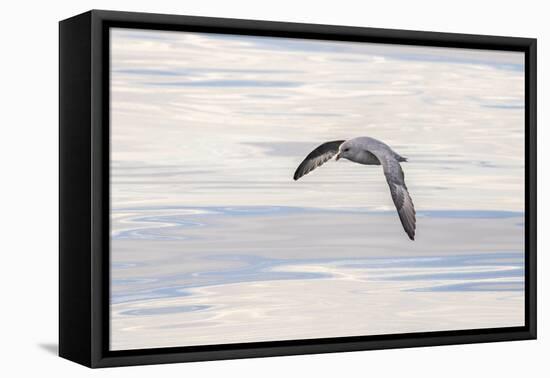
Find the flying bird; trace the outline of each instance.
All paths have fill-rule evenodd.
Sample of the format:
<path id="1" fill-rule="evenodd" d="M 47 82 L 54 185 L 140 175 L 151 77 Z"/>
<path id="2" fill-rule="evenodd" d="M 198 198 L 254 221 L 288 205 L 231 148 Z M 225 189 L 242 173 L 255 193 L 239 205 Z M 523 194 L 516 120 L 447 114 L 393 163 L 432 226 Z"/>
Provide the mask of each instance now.
<path id="1" fill-rule="evenodd" d="M 356 163 L 367 165 L 382 165 L 383 171 L 390 190 L 391 195 L 403 227 L 408 236 L 413 241 L 415 237 L 416 221 L 415 211 L 413 203 L 404 180 L 404 174 L 399 162 L 406 162 L 407 159 L 399 155 L 383 142 L 370 137 L 358 137 L 346 140 L 340 140 L 327 142 L 322 144 L 312 151 L 297 168 L 294 174 L 294 180 L 297 180 L 306 174 L 330 160 L 335 156 L 335 161 L 344 158 Z"/>

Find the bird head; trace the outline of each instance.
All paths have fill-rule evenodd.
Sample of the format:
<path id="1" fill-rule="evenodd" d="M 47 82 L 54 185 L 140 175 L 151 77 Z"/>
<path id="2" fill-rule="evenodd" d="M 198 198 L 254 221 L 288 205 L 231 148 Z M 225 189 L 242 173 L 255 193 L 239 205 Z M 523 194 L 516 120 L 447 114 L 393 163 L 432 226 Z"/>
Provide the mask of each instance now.
<path id="1" fill-rule="evenodd" d="M 338 160 L 342 158 L 344 158 L 348 159 L 352 156 L 353 152 L 353 148 L 352 144 L 348 142 L 345 142 L 341 144 L 339 148 L 339 152 L 337 154 L 335 159 Z"/>

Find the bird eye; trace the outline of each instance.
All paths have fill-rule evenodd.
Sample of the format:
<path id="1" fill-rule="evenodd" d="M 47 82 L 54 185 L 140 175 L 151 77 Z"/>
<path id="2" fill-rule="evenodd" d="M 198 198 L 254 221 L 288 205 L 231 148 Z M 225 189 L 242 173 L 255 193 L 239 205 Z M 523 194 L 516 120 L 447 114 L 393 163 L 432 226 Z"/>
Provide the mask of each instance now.
<path id="1" fill-rule="evenodd" d="M 343 151 L 345 152 L 349 151 L 349 148 L 345 148 Z"/>

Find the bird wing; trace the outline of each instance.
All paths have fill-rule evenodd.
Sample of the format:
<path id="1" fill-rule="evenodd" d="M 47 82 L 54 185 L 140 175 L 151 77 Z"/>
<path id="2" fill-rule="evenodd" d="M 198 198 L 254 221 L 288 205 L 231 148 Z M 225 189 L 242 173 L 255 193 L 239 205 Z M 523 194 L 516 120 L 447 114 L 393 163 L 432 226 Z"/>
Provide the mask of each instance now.
<path id="1" fill-rule="evenodd" d="M 411 240 L 414 240 L 415 235 L 416 223 L 415 209 L 404 180 L 404 174 L 401 166 L 395 156 L 388 151 L 380 148 L 375 148 L 368 151 L 376 156 L 382 165 L 385 176 L 390 189 L 391 195 L 404 229 Z"/>
<path id="2" fill-rule="evenodd" d="M 294 174 L 294 180 L 297 180 L 306 174 L 325 163 L 338 153 L 339 147 L 345 140 L 339 140 L 337 141 L 333 141 L 327 142 L 322 144 L 316 148 L 309 154 L 307 156 L 297 168 Z"/>

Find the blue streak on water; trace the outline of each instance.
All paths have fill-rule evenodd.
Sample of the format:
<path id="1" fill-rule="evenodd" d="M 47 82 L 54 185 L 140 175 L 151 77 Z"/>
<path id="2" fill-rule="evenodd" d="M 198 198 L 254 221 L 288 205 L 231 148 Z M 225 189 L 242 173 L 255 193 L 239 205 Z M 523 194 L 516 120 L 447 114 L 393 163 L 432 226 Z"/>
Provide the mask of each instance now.
<path id="1" fill-rule="evenodd" d="M 487 266 L 499 266 L 504 265 L 508 266 L 523 267 L 523 253 L 517 252 L 503 252 L 499 253 L 443 256 L 386 258 L 361 259 L 343 266 L 357 268 L 381 269 L 394 268 L 433 268 L 464 267 Z"/>
<path id="2" fill-rule="evenodd" d="M 138 309 L 128 310 L 121 312 L 121 315 L 138 316 L 164 315 L 167 314 L 181 313 L 194 312 L 206 310 L 213 307 L 208 305 L 189 305 L 185 306 L 178 306 L 166 307 L 154 308 Z"/>
<path id="3" fill-rule="evenodd" d="M 203 87 L 208 88 L 212 87 L 221 88 L 294 88 L 302 86 L 302 83 L 290 81 L 273 81 L 251 80 L 202 80 L 198 81 L 181 81 L 159 82 L 147 82 L 143 84 L 151 86 L 160 86 L 183 87 L 195 87 L 199 88 Z"/>
<path id="4" fill-rule="evenodd" d="M 435 286 L 431 287 L 411 289 L 407 290 L 413 292 L 465 292 L 469 291 L 484 292 L 488 291 L 497 292 L 518 292 L 524 291 L 524 282 L 513 281 L 507 282 L 500 281 L 498 282 L 471 282 L 456 284 Z"/>
<path id="5" fill-rule="evenodd" d="M 141 76 L 143 75 L 164 76 L 184 76 L 185 74 L 181 72 L 169 70 L 155 69 L 121 69 L 112 71 L 115 73 L 133 75 L 137 75 Z"/>
<path id="6" fill-rule="evenodd" d="M 130 68 L 128 69 L 123 69 L 113 70 L 114 73 L 143 76 L 149 75 L 154 76 L 167 76 L 171 77 L 176 76 L 191 76 L 196 77 L 207 74 L 216 73 L 239 74 L 282 74 L 301 73 L 301 71 L 295 70 L 289 70 L 283 69 L 279 70 L 269 69 L 240 69 L 218 68 L 192 68 L 172 70 L 170 69 L 134 69 Z"/>
<path id="7" fill-rule="evenodd" d="M 112 262 L 111 264 L 111 268 L 114 269 L 128 269 L 136 267 L 143 264 L 124 262 Z"/>
<path id="8" fill-rule="evenodd" d="M 139 302 L 145 300 L 165 298 L 170 298 L 190 296 L 192 295 L 190 291 L 186 291 L 180 286 L 170 285 L 166 282 L 163 287 L 159 287 L 137 290 L 132 290 L 130 289 L 123 292 L 111 291 L 111 303 L 113 304 L 131 302 Z M 111 285 L 115 288 L 117 286 Z"/>
<path id="9" fill-rule="evenodd" d="M 189 215 L 230 215 L 247 215 L 272 214 L 282 212 L 285 214 L 292 212 L 315 211 L 315 208 L 306 208 L 283 206 L 241 206 L 237 207 L 227 206 L 205 206 L 201 207 L 195 206 L 155 206 L 151 207 L 131 207 L 127 208 L 113 209 L 114 212 L 119 211 L 125 212 L 132 211 L 157 211 L 176 210 L 190 211 Z"/>
<path id="10" fill-rule="evenodd" d="M 147 299 L 154 299 L 187 296 L 191 295 L 190 289 L 201 287 L 237 283 L 286 280 L 323 279 L 331 278 L 332 274 L 294 271 L 290 272 L 273 269 L 287 266 L 314 265 L 335 265 L 341 268 L 387 270 L 397 268 L 408 268 L 406 273 L 384 278 L 384 280 L 399 281 L 416 281 L 471 280 L 467 283 L 444 285 L 436 284 L 429 287 L 420 287 L 406 291 L 505 291 L 505 287 L 510 287 L 510 291 L 517 291 L 522 283 L 518 281 L 494 282 L 485 280 L 492 279 L 502 279 L 524 277 L 523 253 L 517 252 L 500 253 L 430 257 L 418 257 L 350 259 L 270 259 L 253 255 L 209 255 L 204 259 L 219 261 L 236 261 L 243 264 L 235 268 L 195 273 L 186 273 L 159 278 L 157 284 L 166 285 L 170 282 L 188 280 L 189 284 L 150 289 L 133 290 L 127 286 L 124 294 L 112 293 L 111 303 L 131 302 Z M 457 267 L 462 268 L 470 267 L 478 270 L 474 272 L 449 272 L 414 275 L 415 270 L 438 267 L 445 268 Z M 118 281 L 112 281 L 116 287 Z M 503 269 L 493 269 L 496 267 L 503 267 Z"/>
<path id="11" fill-rule="evenodd" d="M 402 275 L 386 278 L 387 280 L 400 281 L 430 280 L 473 280 L 508 277 L 524 277 L 524 270 L 520 268 L 517 269 L 511 269 L 503 271 L 492 271 L 470 272 L 458 272 L 440 273 L 424 274 Z"/>
<path id="12" fill-rule="evenodd" d="M 351 214 L 363 213 L 377 215 L 395 216 L 395 211 L 374 211 L 362 208 L 348 209 L 334 209 L 306 208 L 282 206 L 248 206 L 232 207 L 222 206 L 200 207 L 161 207 L 120 209 L 112 211 L 141 211 L 145 210 L 153 212 L 162 211 L 182 212 L 182 214 L 160 215 L 142 216 L 131 219 L 132 223 L 138 224 L 149 225 L 149 227 L 136 227 L 132 229 L 117 232 L 112 235 L 113 240 L 127 239 L 172 240 L 184 240 L 191 237 L 179 234 L 175 234 L 170 232 L 187 228 L 202 227 L 207 225 L 209 217 L 229 216 L 234 217 L 267 215 L 274 216 L 285 216 L 293 214 L 316 213 L 332 214 L 330 213 Z M 519 217 L 523 217 L 523 212 L 503 211 L 471 210 L 426 210 L 417 212 L 418 217 L 462 219 L 499 219 Z"/>
<path id="13" fill-rule="evenodd" d="M 114 285 L 123 285 L 140 284 L 154 282 L 156 281 L 156 279 L 144 278 L 130 278 L 126 279 L 112 279 L 111 282 Z"/>
<path id="14" fill-rule="evenodd" d="M 206 206 L 202 207 L 194 206 L 156 206 L 152 207 L 134 207 L 115 209 L 111 210 L 114 212 L 149 211 L 153 212 L 156 211 L 177 210 L 190 211 L 189 216 L 227 215 L 234 216 L 275 215 L 286 215 L 296 213 L 317 213 L 321 212 L 330 213 L 369 213 L 378 215 L 389 214 L 394 214 L 394 210 L 388 211 L 377 211 L 366 208 L 321 208 L 305 207 L 283 206 L 241 206 L 237 207 L 227 206 Z M 485 218 L 489 219 L 502 218 L 523 217 L 524 213 L 516 211 L 480 210 L 420 210 L 416 213 L 426 216 L 440 218 L 444 218 L 481 219 Z M 163 216 L 154 216 L 160 218 Z"/>
<path id="15" fill-rule="evenodd" d="M 457 64 L 482 65 L 501 70 L 520 72 L 524 71 L 524 64 L 500 63 L 495 63 L 489 60 L 485 60 L 482 58 L 462 58 L 458 57 L 454 58 L 446 56 L 429 55 L 417 54 L 419 55 L 411 54 L 393 54 L 388 57 L 398 60 L 425 62 L 433 62 Z"/>
<path id="16" fill-rule="evenodd" d="M 485 105 L 481 105 L 486 108 L 507 109 L 524 109 L 524 105 L 517 105 L 499 104 L 487 104 Z"/>
<path id="17" fill-rule="evenodd" d="M 201 227 L 205 225 L 203 223 L 189 220 L 176 215 L 168 215 L 164 216 L 152 216 L 135 218 L 131 221 L 138 223 L 159 223 L 165 226 L 132 229 L 119 232 L 112 236 L 112 240 L 129 239 L 143 239 L 166 240 L 184 240 L 188 237 L 183 236 L 164 234 L 175 228 Z"/>
<path id="18" fill-rule="evenodd" d="M 176 285 L 159 289 L 136 290 L 130 296 L 128 288 L 124 294 L 118 294 L 114 292 L 111 297 L 111 303 L 119 303 L 147 299 L 186 296 L 190 295 L 189 290 L 194 288 L 208 286 L 237 283 L 269 281 L 286 280 L 319 279 L 332 277 L 325 273 L 272 271 L 274 267 L 297 263 L 297 260 L 285 259 L 269 259 L 251 255 L 212 255 L 204 257 L 208 260 L 223 261 L 237 261 L 244 265 L 231 269 L 225 269 L 213 271 L 197 272 L 191 272 L 167 276 L 158 279 L 158 284 L 186 280 L 193 283 L 182 285 Z M 134 285 L 140 283 L 139 279 L 135 279 Z M 116 285 L 120 283 L 113 279 L 112 283 Z"/>
<path id="19" fill-rule="evenodd" d="M 142 209 L 138 208 L 126 209 L 123 211 L 140 211 L 144 210 L 157 211 L 166 211 L 164 210 L 176 211 L 181 210 L 185 214 L 167 215 L 156 215 L 135 217 L 131 219 L 132 223 L 139 224 L 156 224 L 153 226 L 125 230 L 117 232 L 112 235 L 113 240 L 129 239 L 170 240 L 184 240 L 190 238 L 186 236 L 170 234 L 170 232 L 178 229 L 194 227 L 201 227 L 206 225 L 202 219 L 209 216 L 245 216 L 268 215 L 285 215 L 295 213 L 302 213 L 305 211 L 323 211 L 318 209 L 304 209 L 296 207 L 252 207 L 164 207 L 146 208 Z M 200 216 L 201 222 L 197 221 Z"/>
<path id="20" fill-rule="evenodd" d="M 418 211 L 417 214 L 434 218 L 440 218 L 483 219 L 497 219 L 519 217 L 523 217 L 523 212 L 505 211 L 472 210 L 430 210 L 426 211 Z"/>

